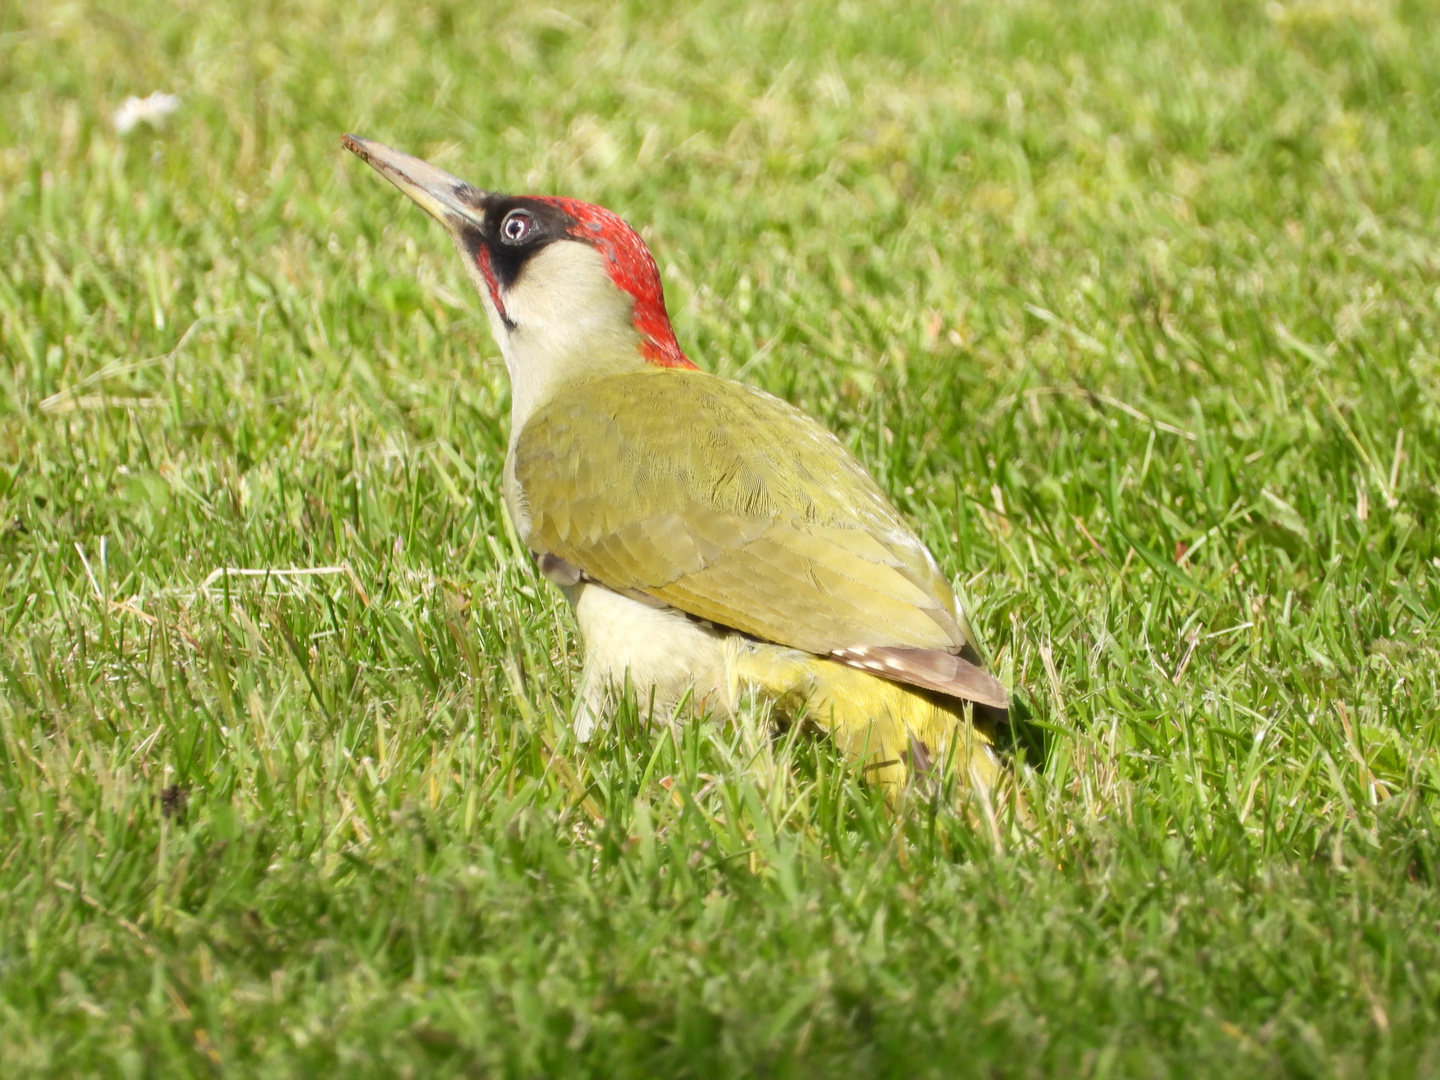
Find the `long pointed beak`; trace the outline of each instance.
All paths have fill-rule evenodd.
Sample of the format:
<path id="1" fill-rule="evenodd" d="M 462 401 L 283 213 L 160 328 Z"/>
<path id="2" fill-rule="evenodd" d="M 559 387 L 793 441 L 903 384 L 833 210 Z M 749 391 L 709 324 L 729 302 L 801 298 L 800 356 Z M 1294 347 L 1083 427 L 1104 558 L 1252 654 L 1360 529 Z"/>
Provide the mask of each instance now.
<path id="1" fill-rule="evenodd" d="M 341 141 L 343 145 L 366 162 L 449 230 L 463 224 L 480 227 L 490 194 L 424 161 L 379 143 L 351 134 L 344 134 Z"/>

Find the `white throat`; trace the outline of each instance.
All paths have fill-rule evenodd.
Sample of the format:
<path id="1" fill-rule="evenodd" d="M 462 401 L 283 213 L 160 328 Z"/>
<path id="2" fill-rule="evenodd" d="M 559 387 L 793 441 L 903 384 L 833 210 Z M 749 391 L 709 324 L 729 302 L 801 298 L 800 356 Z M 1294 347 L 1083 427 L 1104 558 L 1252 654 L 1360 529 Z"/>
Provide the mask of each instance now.
<path id="1" fill-rule="evenodd" d="M 495 306 L 480 270 L 468 257 L 465 261 L 482 299 L 493 334 L 507 366 L 511 384 L 511 448 L 533 412 L 561 390 L 596 377 L 644 368 L 639 335 L 633 324 L 633 298 L 609 279 L 603 256 L 596 248 L 578 241 L 556 241 L 530 258 L 511 288 L 502 293 L 508 325 Z"/>

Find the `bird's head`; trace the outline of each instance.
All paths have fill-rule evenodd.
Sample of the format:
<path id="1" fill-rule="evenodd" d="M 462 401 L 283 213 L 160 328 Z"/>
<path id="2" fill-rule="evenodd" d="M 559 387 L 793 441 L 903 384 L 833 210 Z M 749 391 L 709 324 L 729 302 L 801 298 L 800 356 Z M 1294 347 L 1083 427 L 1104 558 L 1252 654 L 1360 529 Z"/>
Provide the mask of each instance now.
<path id="1" fill-rule="evenodd" d="M 479 189 L 424 161 L 355 135 L 344 135 L 343 144 L 377 170 L 445 227 L 478 291 L 510 374 L 516 421 L 560 388 L 592 377 L 651 366 L 694 368 L 678 345 L 666 311 L 658 268 L 646 245 L 631 227 L 609 210 L 569 198 L 504 195 Z"/>

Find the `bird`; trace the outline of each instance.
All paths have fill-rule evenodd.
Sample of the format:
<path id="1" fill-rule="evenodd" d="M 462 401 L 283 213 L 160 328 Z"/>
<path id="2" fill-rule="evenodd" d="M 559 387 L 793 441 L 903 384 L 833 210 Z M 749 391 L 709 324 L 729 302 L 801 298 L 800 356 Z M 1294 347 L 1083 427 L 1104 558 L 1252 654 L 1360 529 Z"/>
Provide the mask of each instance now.
<path id="1" fill-rule="evenodd" d="M 746 701 L 763 700 L 776 715 L 817 727 L 889 798 L 948 761 L 963 790 L 993 792 L 1005 773 L 994 743 L 1009 702 L 1004 686 L 987 671 L 971 621 L 932 554 L 860 461 L 820 422 L 765 390 L 701 370 L 683 353 L 666 310 L 659 267 L 641 236 L 612 211 L 569 197 L 501 194 L 476 187 L 423 160 L 349 133 L 341 142 L 443 226 L 474 285 L 508 372 L 511 391 L 510 431 L 502 479 L 504 506 L 541 575 L 562 590 L 573 611 L 584 655 L 571 726 L 578 742 L 588 741 L 627 691 L 660 716 L 685 705 L 733 713 Z"/>

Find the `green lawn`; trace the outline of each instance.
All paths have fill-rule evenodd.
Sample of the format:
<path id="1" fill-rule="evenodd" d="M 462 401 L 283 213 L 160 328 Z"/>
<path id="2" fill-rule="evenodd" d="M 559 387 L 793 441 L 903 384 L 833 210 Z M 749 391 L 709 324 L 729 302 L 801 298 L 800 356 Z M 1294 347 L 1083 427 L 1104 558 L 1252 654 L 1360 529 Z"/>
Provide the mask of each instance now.
<path id="1" fill-rule="evenodd" d="M 9 0 L 0 24 L 0 1074 L 27 1076 L 1043 1076 L 1404 1077 L 1440 1074 L 1440 5 L 1380 0 L 1125 2 L 577 4 Z M 1018 702 L 1014 768 L 1035 820 L 1017 830 L 944 792 L 915 794 L 896 817 L 825 742 L 749 722 L 650 727 L 632 709 L 587 747 L 567 732 L 578 666 L 573 623 L 506 526 L 497 490 L 508 425 L 508 385 L 478 303 L 440 229 L 338 145 L 343 130 L 387 141 L 490 188 L 575 195 L 622 212 L 654 246 L 681 343 L 701 366 L 762 385 L 824 419 L 868 463 L 978 609 L 977 628 Z M 170 122 L 117 135 L 110 115 L 129 94 L 178 93 Z"/>

